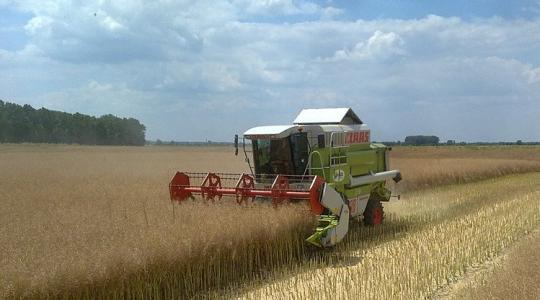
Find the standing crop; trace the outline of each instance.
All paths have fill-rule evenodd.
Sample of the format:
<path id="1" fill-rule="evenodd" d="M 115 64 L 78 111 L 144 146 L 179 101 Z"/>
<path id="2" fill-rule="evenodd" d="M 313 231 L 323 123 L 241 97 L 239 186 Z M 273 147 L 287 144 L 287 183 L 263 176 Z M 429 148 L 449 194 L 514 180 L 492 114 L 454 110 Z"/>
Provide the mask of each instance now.
<path id="1" fill-rule="evenodd" d="M 537 224 L 536 190 L 539 175 L 526 175 L 469 185 L 408 193 L 400 206 L 388 205 L 387 225 L 375 228 L 354 225 L 345 243 L 330 251 L 314 251 L 302 242 L 315 222 L 305 206 L 286 206 L 275 209 L 267 205 L 240 206 L 227 204 L 193 203 L 174 205 L 168 200 L 167 183 L 178 167 L 188 171 L 220 169 L 229 172 L 241 172 L 246 170 L 241 158 L 231 159 L 230 148 L 120 147 L 34 146 L 2 145 L 0 152 L 0 298 L 19 297 L 128 298 L 137 297 L 172 298 L 230 296 L 249 289 L 248 297 L 284 295 L 313 296 L 316 290 L 327 296 L 343 284 L 348 295 L 389 295 L 393 293 L 422 296 L 459 274 L 470 264 L 480 262 L 494 255 L 504 246 Z M 483 160 L 472 159 L 477 153 L 470 151 L 444 159 L 433 154 L 415 156 L 406 149 L 401 153 L 395 150 L 393 163 L 403 171 L 406 189 L 410 190 L 443 184 L 474 181 L 507 173 L 540 171 L 539 162 L 532 155 L 521 155 L 526 159 L 515 161 L 484 151 Z M 520 203 L 520 221 L 501 227 L 517 210 L 511 210 L 516 203 Z M 339 274 L 326 284 L 321 268 L 328 274 Z M 433 247 L 426 243 L 427 239 L 434 242 Z M 461 236 L 468 240 L 452 240 Z M 434 260 L 422 260 L 430 255 Z M 260 286 L 270 280 L 273 284 Z"/>

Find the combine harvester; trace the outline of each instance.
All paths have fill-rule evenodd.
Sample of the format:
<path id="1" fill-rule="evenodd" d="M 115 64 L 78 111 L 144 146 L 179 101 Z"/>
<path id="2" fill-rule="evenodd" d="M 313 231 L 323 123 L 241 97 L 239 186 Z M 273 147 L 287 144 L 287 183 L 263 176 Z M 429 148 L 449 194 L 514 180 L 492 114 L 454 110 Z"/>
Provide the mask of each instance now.
<path id="1" fill-rule="evenodd" d="M 402 179 L 399 170 L 389 170 L 388 152 L 391 148 L 370 141 L 370 130 L 350 108 L 336 108 L 334 109 L 303 109 L 296 118 L 293 125 L 255 127 L 245 132 L 242 138 L 251 140 L 252 151 L 246 149 L 246 142 L 243 143 L 243 149 L 252 174 L 200 173 L 177 172 L 169 184 L 170 200 L 181 201 L 194 198 L 192 194 L 200 194 L 203 199 L 215 201 L 225 196 L 234 197 L 239 204 L 251 201 L 270 201 L 275 205 L 289 202 L 308 201 L 312 212 L 320 217 L 316 231 L 305 241 L 320 247 L 330 247 L 341 241 L 347 233 L 350 219 L 363 215 L 363 220 L 366 225 L 377 225 L 383 221 L 383 208 L 381 202 L 390 200 L 391 192 L 386 186 L 387 179 L 393 179 L 396 183 Z M 236 154 L 238 154 L 238 136 L 235 137 Z M 248 154 L 252 153 L 253 165 Z"/>

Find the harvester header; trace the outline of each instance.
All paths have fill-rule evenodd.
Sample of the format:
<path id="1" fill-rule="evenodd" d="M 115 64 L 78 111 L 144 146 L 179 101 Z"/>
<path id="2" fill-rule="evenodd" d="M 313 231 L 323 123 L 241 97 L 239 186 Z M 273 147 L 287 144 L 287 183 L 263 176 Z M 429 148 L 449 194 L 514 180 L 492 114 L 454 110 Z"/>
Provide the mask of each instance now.
<path id="1" fill-rule="evenodd" d="M 384 215 L 381 202 L 389 201 L 392 193 L 386 187 L 386 180 L 393 179 L 396 183 L 402 178 L 399 170 L 390 170 L 388 152 L 392 149 L 382 144 L 371 143 L 370 130 L 350 108 L 303 109 L 291 125 L 262 126 L 249 129 L 243 135 L 243 149 L 251 174 L 195 173 L 177 172 L 169 184 L 170 196 L 172 200 L 181 201 L 192 198 L 194 194 L 201 195 L 203 199 L 214 201 L 219 200 L 224 196 L 234 197 L 239 204 L 252 201 L 270 201 L 275 205 L 289 202 L 308 201 L 313 213 L 319 216 L 319 224 L 313 235 L 307 238 L 308 242 L 320 247 L 332 246 L 342 240 L 348 230 L 349 219 L 363 216 L 363 220 L 366 225 L 377 225 L 382 222 Z M 251 149 L 247 149 L 245 139 L 251 140 Z"/>

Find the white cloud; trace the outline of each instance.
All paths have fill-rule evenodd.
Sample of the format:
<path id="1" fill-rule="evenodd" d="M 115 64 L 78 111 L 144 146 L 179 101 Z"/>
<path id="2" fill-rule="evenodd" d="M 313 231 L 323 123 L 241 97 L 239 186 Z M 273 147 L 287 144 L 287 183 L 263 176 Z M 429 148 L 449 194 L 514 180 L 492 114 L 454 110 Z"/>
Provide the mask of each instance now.
<path id="1" fill-rule="evenodd" d="M 31 35 L 35 35 L 39 34 L 47 36 L 50 35 L 50 26 L 54 21 L 54 19 L 47 16 L 38 16 L 31 19 L 30 20 L 24 27 L 28 34 Z"/>
<path id="2" fill-rule="evenodd" d="M 94 115 L 112 114 L 123 117 L 138 117 L 148 110 L 148 103 L 154 102 L 153 109 L 159 109 L 155 102 L 154 95 L 146 92 L 134 90 L 123 84 L 103 83 L 92 79 L 80 86 L 44 94 L 41 96 L 43 105 L 51 109 L 62 110 L 72 112 L 85 112 Z"/>
<path id="3" fill-rule="evenodd" d="M 288 15 L 308 15 L 325 13 L 325 9 L 314 3 L 306 1 L 280 0 L 235 0 L 234 4 L 240 8 L 245 10 L 248 14 L 263 15 L 279 14 Z M 332 12 L 328 11 L 327 14 Z"/>
<path id="4" fill-rule="evenodd" d="M 322 13 L 322 19 L 329 20 L 333 19 L 343 14 L 343 10 L 335 8 L 335 7 L 330 6 L 328 7 L 323 8 Z"/>
<path id="5" fill-rule="evenodd" d="M 109 16 L 106 16 L 103 20 L 102 18 L 101 24 L 107 29 L 111 31 L 117 31 L 115 30 L 125 29 L 125 26 L 121 24 L 113 18 Z"/>
<path id="6" fill-rule="evenodd" d="M 377 30 L 366 42 L 358 42 L 351 50 L 345 49 L 336 51 L 334 55 L 329 61 L 348 60 L 365 60 L 374 59 L 385 60 L 397 56 L 405 54 L 403 49 L 404 41 L 400 36 L 393 32 L 385 33 Z"/>
<path id="7" fill-rule="evenodd" d="M 528 69 L 524 71 L 525 75 L 528 79 L 528 83 L 531 84 L 540 84 L 540 68 L 531 68 L 529 67 Z"/>
<path id="8" fill-rule="evenodd" d="M 222 65 L 216 64 L 205 64 L 202 69 L 202 79 L 210 83 L 209 87 L 221 92 L 238 89 L 242 87 L 242 84 L 239 79 L 238 75 L 229 71 L 227 67 Z"/>

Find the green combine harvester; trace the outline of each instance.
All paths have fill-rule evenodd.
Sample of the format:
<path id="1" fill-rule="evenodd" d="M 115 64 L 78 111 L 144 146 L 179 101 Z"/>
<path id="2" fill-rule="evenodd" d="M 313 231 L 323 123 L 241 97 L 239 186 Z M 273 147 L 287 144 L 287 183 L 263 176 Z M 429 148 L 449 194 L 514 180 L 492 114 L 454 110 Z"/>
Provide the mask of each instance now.
<path id="1" fill-rule="evenodd" d="M 234 197 L 239 204 L 254 201 L 270 201 L 275 205 L 291 202 L 308 201 L 312 212 L 319 216 L 319 223 L 315 231 L 306 241 L 320 247 L 330 247 L 341 241 L 347 233 L 350 219 L 362 216 L 365 225 L 379 225 L 383 220 L 384 214 L 381 202 L 389 201 L 392 193 L 386 186 L 387 179 L 393 179 L 396 183 L 402 179 L 399 170 L 390 170 L 388 152 L 392 149 L 384 145 L 371 142 L 369 129 L 350 108 L 327 108 L 323 109 L 303 109 L 291 125 L 254 127 L 245 132 L 242 138 L 251 140 L 251 149 L 243 142 L 243 148 L 251 173 L 238 174 L 177 172 L 169 184 L 170 198 L 176 201 L 183 201 L 198 193 L 203 199 L 215 201 L 225 196 Z M 238 154 L 238 137 L 235 137 L 236 154 Z"/>

